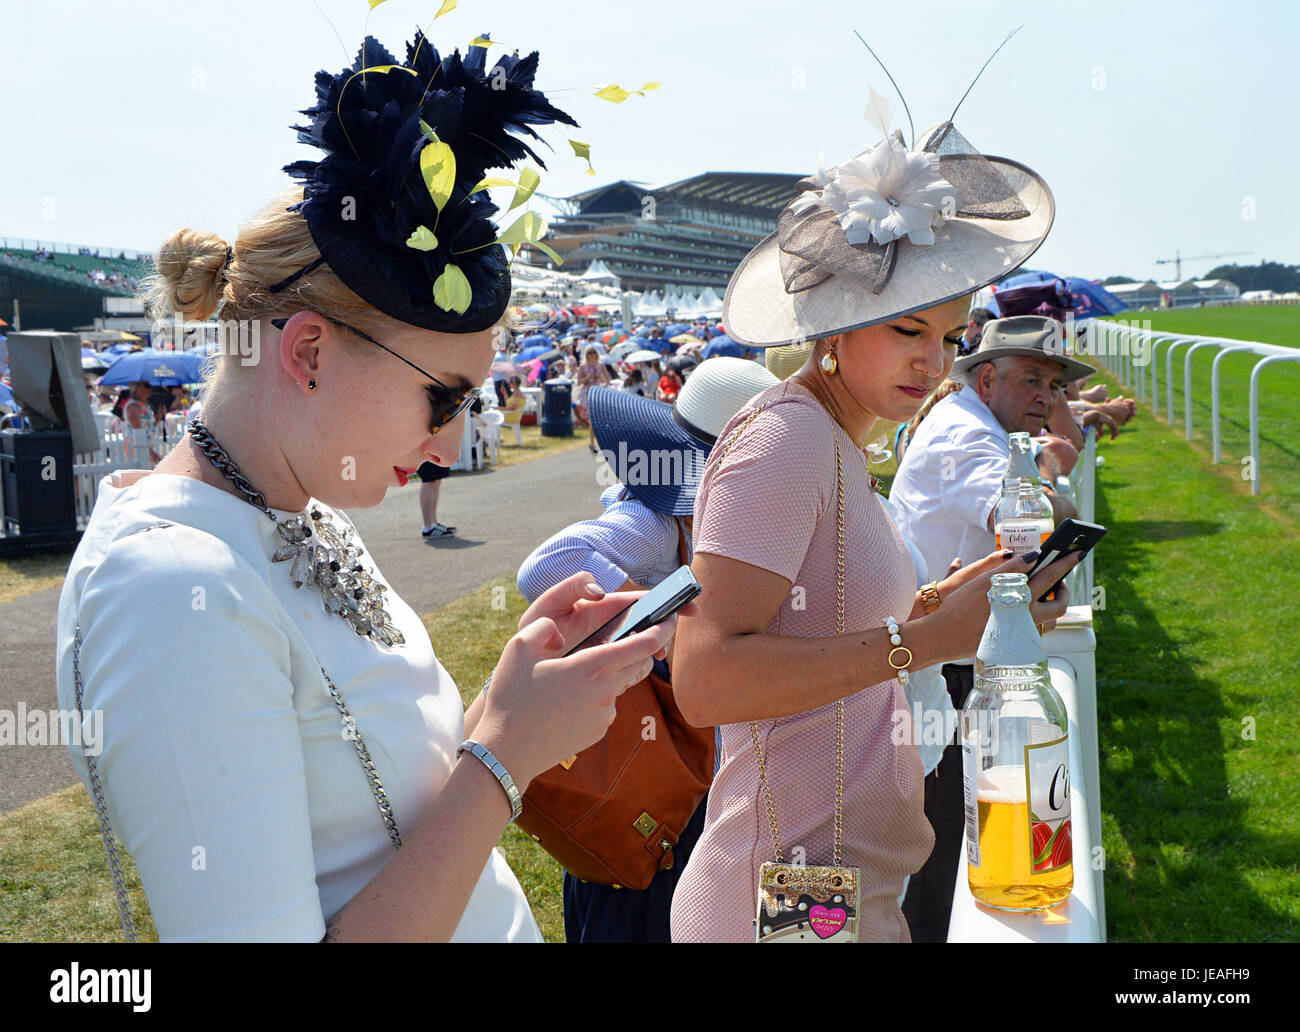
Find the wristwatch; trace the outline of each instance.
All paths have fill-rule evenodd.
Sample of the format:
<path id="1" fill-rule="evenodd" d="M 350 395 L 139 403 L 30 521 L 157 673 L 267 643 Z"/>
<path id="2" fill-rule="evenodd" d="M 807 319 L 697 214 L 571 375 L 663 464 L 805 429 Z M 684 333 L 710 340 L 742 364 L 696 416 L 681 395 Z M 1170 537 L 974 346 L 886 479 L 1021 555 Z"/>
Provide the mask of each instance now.
<path id="1" fill-rule="evenodd" d="M 919 590 L 925 613 L 929 615 L 939 608 L 941 604 L 941 599 L 938 592 L 937 583 L 932 581 L 921 586 Z"/>

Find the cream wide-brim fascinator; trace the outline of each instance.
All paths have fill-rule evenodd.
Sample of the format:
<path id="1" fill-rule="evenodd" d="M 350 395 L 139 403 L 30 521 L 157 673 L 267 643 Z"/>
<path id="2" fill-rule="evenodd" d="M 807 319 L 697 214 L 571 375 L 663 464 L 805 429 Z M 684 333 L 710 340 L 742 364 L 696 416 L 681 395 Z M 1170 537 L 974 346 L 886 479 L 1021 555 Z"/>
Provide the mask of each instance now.
<path id="1" fill-rule="evenodd" d="M 799 344 L 885 322 L 955 300 L 1004 277 L 1025 262 L 1043 242 L 1055 218 L 1052 193 L 1040 176 L 1015 160 L 981 155 L 954 127 L 953 119 L 980 76 L 1018 29 L 1008 35 L 981 68 L 948 119 L 928 128 L 907 147 L 900 132 L 889 132 L 892 104 L 872 89 L 865 116 L 886 138 L 850 160 L 799 181 L 799 192 L 778 217 L 778 228 L 747 255 L 730 279 L 722 316 L 732 338 L 746 347 L 763 348 Z M 861 34 L 857 35 L 897 90 L 896 82 Z"/>
<path id="2" fill-rule="evenodd" d="M 1044 179 L 1017 161 L 981 155 L 947 121 L 924 131 L 920 148 L 907 152 L 898 133 L 841 165 L 800 181 L 801 193 L 781 212 L 777 229 L 750 252 L 732 276 L 724 299 L 723 320 L 733 338 L 745 346 L 761 348 L 804 342 L 881 323 L 962 297 L 1003 277 L 1025 262 L 1043 242 L 1054 219 L 1054 199 Z"/>

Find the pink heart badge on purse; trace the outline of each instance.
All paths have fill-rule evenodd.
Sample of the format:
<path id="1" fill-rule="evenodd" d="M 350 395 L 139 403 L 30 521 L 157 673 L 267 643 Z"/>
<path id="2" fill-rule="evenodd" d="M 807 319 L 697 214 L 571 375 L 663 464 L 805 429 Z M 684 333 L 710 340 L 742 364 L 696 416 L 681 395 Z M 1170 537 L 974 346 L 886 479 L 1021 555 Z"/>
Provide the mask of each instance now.
<path id="1" fill-rule="evenodd" d="M 840 931 L 847 919 L 847 912 L 842 908 L 829 909 L 821 904 L 813 906 L 809 911 L 809 922 L 812 929 L 819 938 L 826 939 Z"/>

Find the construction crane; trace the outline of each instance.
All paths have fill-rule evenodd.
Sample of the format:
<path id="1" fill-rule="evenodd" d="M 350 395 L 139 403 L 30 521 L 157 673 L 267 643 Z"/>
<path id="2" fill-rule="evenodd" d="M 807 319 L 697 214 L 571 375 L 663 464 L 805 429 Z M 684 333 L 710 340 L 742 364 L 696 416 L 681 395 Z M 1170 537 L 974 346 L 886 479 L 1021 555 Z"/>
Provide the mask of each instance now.
<path id="1" fill-rule="evenodd" d="M 1213 254 L 1190 256 L 1187 261 L 1192 261 L 1239 256 L 1248 256 L 1254 252 L 1232 252 L 1234 253 Z M 1176 249 L 1175 258 L 1171 259 L 1162 259 L 1156 260 L 1155 264 L 1159 265 L 1168 264 L 1176 264 L 1175 279 L 1182 282 L 1181 267 L 1182 258 Z"/>

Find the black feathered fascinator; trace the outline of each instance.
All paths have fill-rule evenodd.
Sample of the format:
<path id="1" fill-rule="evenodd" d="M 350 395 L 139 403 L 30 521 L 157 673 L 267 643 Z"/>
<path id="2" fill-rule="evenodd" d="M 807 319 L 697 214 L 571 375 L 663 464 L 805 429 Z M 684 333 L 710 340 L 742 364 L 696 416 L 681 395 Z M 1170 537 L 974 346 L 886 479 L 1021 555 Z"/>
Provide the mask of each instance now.
<path id="1" fill-rule="evenodd" d="M 400 64 L 372 37 L 365 38 L 353 67 L 335 75 L 322 70 L 315 75 L 317 103 L 303 112 L 311 121 L 296 128 L 299 140 L 325 152 L 320 160 L 294 162 L 283 169 L 304 185 L 304 200 L 293 208 L 301 212 L 324 261 L 353 292 L 391 318 L 429 330 L 467 334 L 494 326 L 509 303 L 511 284 L 506 246 L 537 245 L 546 223 L 537 213 L 525 212 L 501 234 L 491 220 L 498 208 L 488 197 L 488 187 L 516 185 L 511 210 L 527 201 L 540 179 L 535 171 L 524 167 L 518 181 L 484 178 L 487 169 L 508 168 L 526 157 L 546 167 L 522 137 L 540 139 L 532 126 L 576 122 L 533 87 L 539 54 L 500 57 L 490 70 L 486 68 L 487 46 L 472 45 L 443 58 L 419 29 Z M 281 289 L 311 269 L 313 264 L 269 289 Z"/>

